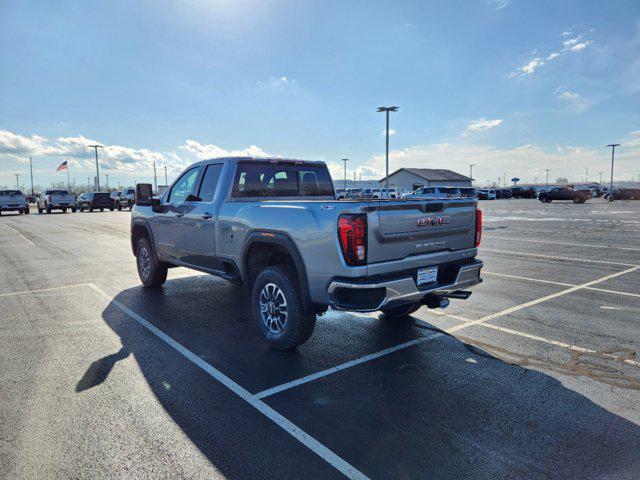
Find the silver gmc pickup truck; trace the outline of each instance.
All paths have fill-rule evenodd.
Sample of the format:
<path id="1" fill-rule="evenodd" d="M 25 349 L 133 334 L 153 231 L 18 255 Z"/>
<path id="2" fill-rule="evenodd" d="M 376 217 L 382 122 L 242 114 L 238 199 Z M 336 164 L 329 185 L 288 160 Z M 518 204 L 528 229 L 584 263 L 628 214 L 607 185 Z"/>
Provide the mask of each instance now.
<path id="1" fill-rule="evenodd" d="M 333 185 L 326 165 L 322 162 L 276 159 L 222 158 L 199 162 L 188 167 L 160 197 L 152 197 L 151 184 L 137 184 L 131 223 L 131 242 L 143 286 L 157 288 L 165 282 L 168 268 L 182 266 L 213 274 L 244 285 L 251 300 L 252 316 L 269 344 L 278 349 L 290 349 L 305 342 L 312 334 L 317 316 L 329 308 L 362 312 L 381 311 L 389 318 L 406 316 L 425 305 L 431 308 L 444 308 L 451 298 L 466 299 L 471 293 L 467 288 L 480 282 L 481 261 L 475 258 L 481 235 L 481 212 L 473 198 L 351 200 L 336 200 Z"/>

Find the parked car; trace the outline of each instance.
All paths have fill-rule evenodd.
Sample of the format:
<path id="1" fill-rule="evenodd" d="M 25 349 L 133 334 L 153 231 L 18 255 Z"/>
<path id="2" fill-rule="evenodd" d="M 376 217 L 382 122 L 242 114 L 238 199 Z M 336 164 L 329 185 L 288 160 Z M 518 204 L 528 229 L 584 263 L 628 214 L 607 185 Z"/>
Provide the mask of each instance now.
<path id="1" fill-rule="evenodd" d="M 66 190 L 51 189 L 44 192 L 44 194 L 39 197 L 37 205 L 38 211 L 40 214 L 44 212 L 50 213 L 54 210 L 61 210 L 64 214 L 69 209 L 75 213 L 77 207 L 75 195 L 71 194 Z"/>
<path id="2" fill-rule="evenodd" d="M 346 199 L 347 198 L 355 199 L 359 198 L 362 194 L 363 189 L 359 188 L 349 188 L 351 189 L 347 189 Z"/>
<path id="3" fill-rule="evenodd" d="M 512 198 L 528 199 L 537 197 L 536 191 L 532 188 L 518 187 L 511 187 Z"/>
<path id="4" fill-rule="evenodd" d="M 16 211 L 20 214 L 29 214 L 29 206 L 28 197 L 19 190 L 0 190 L 0 215 L 6 211 Z"/>
<path id="5" fill-rule="evenodd" d="M 399 189 L 395 188 L 389 188 L 388 192 L 390 193 L 387 196 L 387 189 L 385 188 L 381 188 L 380 191 L 380 197 L 378 198 L 392 198 L 392 199 L 401 197 L 401 192 Z"/>
<path id="6" fill-rule="evenodd" d="M 336 189 L 335 193 L 336 199 L 344 199 L 346 196 L 347 190 L 345 189 Z"/>
<path id="7" fill-rule="evenodd" d="M 640 189 L 624 188 L 614 188 L 612 194 L 606 194 L 604 198 L 608 198 L 612 195 L 615 200 L 640 200 Z"/>
<path id="8" fill-rule="evenodd" d="M 499 199 L 509 199 L 513 198 L 513 195 L 510 189 L 497 189 L 496 192 L 496 198 Z"/>
<path id="9" fill-rule="evenodd" d="M 549 203 L 554 200 L 570 200 L 576 203 L 583 203 L 592 196 L 588 190 L 575 190 L 569 187 L 557 187 L 547 191 L 540 192 L 538 199 L 544 203 Z"/>
<path id="10" fill-rule="evenodd" d="M 377 199 L 382 197 L 382 190 L 378 188 L 367 188 L 362 191 L 361 198 L 370 198 Z"/>
<path id="11" fill-rule="evenodd" d="M 122 191 L 118 198 L 116 202 L 116 207 L 119 212 L 124 208 L 131 209 L 134 203 L 135 197 L 135 188 L 131 187 L 133 188 L 128 188 Z"/>
<path id="12" fill-rule="evenodd" d="M 114 204 L 108 192 L 84 192 L 78 199 L 78 207 L 81 212 L 87 211 L 92 212 L 98 208 L 102 213 L 106 209 L 113 211 L 114 209 Z"/>
<path id="13" fill-rule="evenodd" d="M 495 200 L 496 198 L 496 190 L 492 189 L 479 189 L 481 190 L 477 190 L 477 195 L 479 200 Z"/>
<path id="14" fill-rule="evenodd" d="M 113 191 L 111 192 L 110 193 L 110 198 L 111 198 L 114 205 L 115 206 L 117 206 L 117 200 L 119 196 L 122 192 L 118 191 Z"/>
<path id="15" fill-rule="evenodd" d="M 404 198 L 449 198 L 460 197 L 460 192 L 457 187 L 435 186 L 428 186 L 419 188 L 413 192 L 404 196 Z"/>
<path id="16" fill-rule="evenodd" d="M 386 199 L 344 202 L 336 201 L 330 175 L 325 163 L 278 159 L 225 158 L 202 161 L 189 166 L 160 198 L 151 196 L 151 184 L 138 184 L 131 220 L 131 240 L 140 279 L 144 287 L 157 288 L 166 281 L 168 267 L 182 266 L 212 274 L 246 285 L 252 317 L 268 343 L 276 349 L 290 349 L 305 342 L 313 332 L 317 315 L 329 308 L 365 312 L 381 310 L 389 319 L 407 316 L 424 305 L 431 308 L 445 307 L 451 298 L 465 299 L 472 293 L 466 289 L 480 282 L 481 261 L 475 258 L 481 235 L 481 215 L 476 203 L 465 199 L 437 199 L 432 210 L 428 199 L 423 202 L 425 209 L 416 209 L 414 202 Z"/>

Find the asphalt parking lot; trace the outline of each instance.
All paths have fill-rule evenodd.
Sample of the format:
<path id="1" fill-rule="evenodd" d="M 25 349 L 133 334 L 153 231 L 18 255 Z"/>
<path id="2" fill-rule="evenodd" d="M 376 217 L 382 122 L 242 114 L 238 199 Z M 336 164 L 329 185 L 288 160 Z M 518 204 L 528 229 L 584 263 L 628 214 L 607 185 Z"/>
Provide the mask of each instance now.
<path id="1" fill-rule="evenodd" d="M 421 310 L 403 322 L 392 322 L 377 314 L 353 314 L 330 311 L 319 319 L 312 339 L 292 353 L 268 349 L 251 321 L 242 288 L 186 269 L 172 269 L 164 289 L 151 292 L 140 287 L 130 246 L 127 211 L 0 217 L 0 478 L 428 478 L 432 479 L 591 478 L 637 479 L 640 465 L 640 299 L 640 202 L 608 202 L 598 199 L 581 205 L 520 200 L 481 201 L 485 225 L 480 257 L 485 261 L 484 280 L 468 301 L 453 301 L 446 311 Z"/>

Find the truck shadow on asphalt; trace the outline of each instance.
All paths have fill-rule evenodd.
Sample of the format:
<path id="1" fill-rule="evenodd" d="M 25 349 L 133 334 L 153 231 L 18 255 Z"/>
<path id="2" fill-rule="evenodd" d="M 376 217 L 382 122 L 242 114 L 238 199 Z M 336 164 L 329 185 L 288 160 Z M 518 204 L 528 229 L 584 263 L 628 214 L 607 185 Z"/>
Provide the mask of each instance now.
<path id="1" fill-rule="evenodd" d="M 496 357 L 505 353 L 469 345 L 451 336 L 445 335 L 264 399 L 266 403 L 371 478 L 570 478 L 635 478 L 640 468 L 640 428 L 634 423 L 607 410 L 548 375 Z M 292 352 L 277 352 L 266 347 L 249 317 L 248 303 L 241 288 L 207 277 L 170 280 L 162 290 L 152 291 L 137 287 L 122 291 L 114 298 L 252 393 L 278 385 L 412 339 L 434 334 L 432 329 L 410 319 L 399 322 L 334 312 L 320 318 L 311 341 Z M 138 324 L 112 302 L 103 310 L 103 320 L 121 338 L 122 349 L 92 363 L 77 385 L 77 392 L 97 387 L 106 380 L 114 364 L 132 354 L 158 402 L 181 430 L 223 476 L 231 478 L 341 478 L 335 470 L 215 380 Z M 630 391 L 607 386 L 621 397 Z M 599 391 L 583 386 L 596 397 Z M 632 404 L 637 395 L 622 402 Z"/>

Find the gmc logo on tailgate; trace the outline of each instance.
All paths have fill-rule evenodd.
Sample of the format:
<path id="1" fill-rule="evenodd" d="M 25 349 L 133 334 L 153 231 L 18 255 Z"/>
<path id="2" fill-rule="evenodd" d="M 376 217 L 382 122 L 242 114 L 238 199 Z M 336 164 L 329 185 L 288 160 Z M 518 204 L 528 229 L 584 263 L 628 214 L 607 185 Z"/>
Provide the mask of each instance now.
<path id="1" fill-rule="evenodd" d="M 417 227 L 426 227 L 446 225 L 450 223 L 450 220 L 448 216 L 433 216 L 429 217 L 422 217 L 418 218 L 417 223 Z"/>

